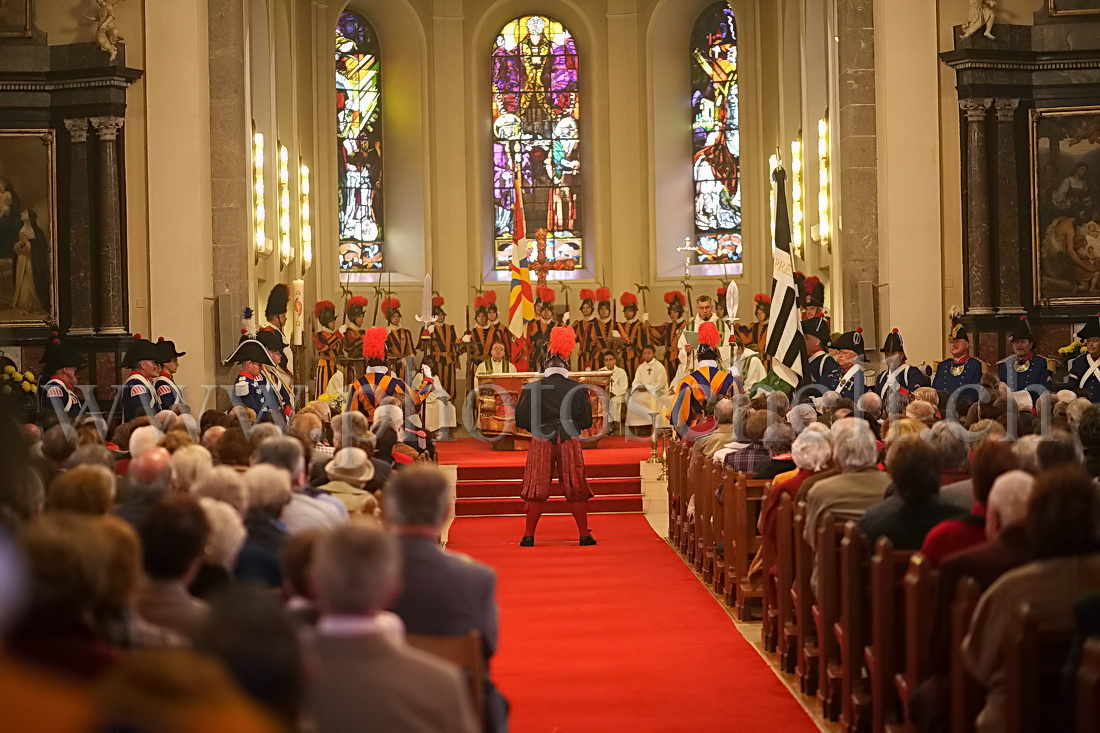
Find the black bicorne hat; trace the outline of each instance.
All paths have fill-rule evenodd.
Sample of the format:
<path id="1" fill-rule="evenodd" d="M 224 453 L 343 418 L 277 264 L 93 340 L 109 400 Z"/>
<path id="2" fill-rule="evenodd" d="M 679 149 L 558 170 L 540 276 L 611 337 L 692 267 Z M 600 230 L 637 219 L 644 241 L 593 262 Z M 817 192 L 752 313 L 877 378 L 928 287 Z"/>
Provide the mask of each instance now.
<path id="1" fill-rule="evenodd" d="M 832 347 L 837 350 L 849 350 L 861 354 L 865 352 L 865 344 L 861 327 L 857 327 L 855 330 L 844 333 L 833 342 Z"/>
<path id="2" fill-rule="evenodd" d="M 128 349 L 122 361 L 122 366 L 132 369 L 136 368 L 142 361 L 152 361 L 158 364 L 162 364 L 164 360 L 163 354 L 156 344 L 135 334 L 134 340 Z"/>
<path id="3" fill-rule="evenodd" d="M 1096 337 L 1100 337 L 1100 313 L 1098 315 L 1087 320 L 1083 328 L 1077 332 L 1076 336 L 1081 340 Z"/>
<path id="4" fill-rule="evenodd" d="M 904 352 L 904 347 L 902 338 L 896 327 L 886 338 L 883 346 L 881 352 L 885 354 L 899 352 Z"/>
<path id="5" fill-rule="evenodd" d="M 161 352 L 163 360 L 161 363 L 167 363 L 179 357 L 186 355 L 186 352 L 178 352 L 173 341 L 160 338 L 155 344 Z"/>
<path id="6" fill-rule="evenodd" d="M 953 320 L 951 328 L 949 332 L 948 339 L 949 341 L 954 340 L 968 340 L 969 336 L 965 327 L 962 323 Z"/>
<path id="7" fill-rule="evenodd" d="M 274 316 L 286 314 L 288 309 L 289 297 L 289 291 L 287 285 L 279 283 L 273 287 L 268 296 L 267 303 L 265 309 L 265 315 L 269 320 Z"/>
<path id="8" fill-rule="evenodd" d="M 242 363 L 246 361 L 251 361 L 270 366 L 275 366 L 270 356 L 266 347 L 260 341 L 250 338 L 245 338 L 239 344 L 232 354 L 225 360 L 224 364 Z"/>
<path id="9" fill-rule="evenodd" d="M 284 350 L 287 345 L 280 331 L 269 329 L 261 329 L 256 332 L 255 340 L 259 341 L 268 351 L 279 352 L 282 358 L 282 362 L 286 364 L 286 355 Z"/>
<path id="10" fill-rule="evenodd" d="M 804 335 L 814 336 L 819 339 L 823 347 L 829 347 L 831 340 L 831 335 L 828 322 L 824 317 L 818 316 L 806 320 L 802 322 L 802 328 Z"/>
<path id="11" fill-rule="evenodd" d="M 52 334 L 52 340 L 46 345 L 41 361 L 44 367 L 43 371 L 51 374 L 63 368 L 70 367 L 80 368 L 86 365 L 87 361 L 83 355 L 67 343 L 60 340 L 56 331 Z"/>
<path id="12" fill-rule="evenodd" d="M 1013 341 L 1021 339 L 1027 339 L 1034 342 L 1034 338 L 1032 332 L 1029 321 L 1026 316 L 1021 316 L 1019 321 L 1014 328 L 1010 336 L 1010 341 Z"/>

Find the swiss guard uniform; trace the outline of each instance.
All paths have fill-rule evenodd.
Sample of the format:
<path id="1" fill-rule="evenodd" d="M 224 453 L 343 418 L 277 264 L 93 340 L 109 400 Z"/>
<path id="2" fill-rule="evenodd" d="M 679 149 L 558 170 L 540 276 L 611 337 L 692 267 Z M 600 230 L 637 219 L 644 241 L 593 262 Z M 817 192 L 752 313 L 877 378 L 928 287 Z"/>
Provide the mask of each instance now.
<path id="1" fill-rule="evenodd" d="M 585 304 L 594 309 L 596 294 L 592 289 L 580 289 L 580 295 L 581 299 L 582 317 L 572 323 L 570 327 L 574 330 L 578 347 L 577 368 L 579 372 L 595 369 L 595 349 L 593 345 L 593 330 L 596 319 L 594 313 L 587 315 L 583 315 L 583 308 Z"/>
<path id="2" fill-rule="evenodd" d="M 363 337 L 363 322 L 368 301 L 365 296 L 352 296 L 345 303 L 345 315 L 349 322 L 342 326 L 340 330 L 343 340 L 342 351 L 346 360 L 346 366 L 345 383 L 350 382 L 362 372 L 363 364 L 361 357 Z"/>
<path id="3" fill-rule="evenodd" d="M 506 356 L 511 359 L 512 353 L 512 345 L 513 335 L 510 331 L 507 323 L 504 323 L 499 320 L 499 310 L 497 304 L 497 293 L 493 290 L 487 290 L 483 293 L 486 303 L 487 313 L 490 325 L 494 325 L 498 327 L 498 337 L 504 344 L 506 348 Z"/>
<path id="4" fill-rule="evenodd" d="M 367 362 L 366 370 L 363 376 L 352 383 L 349 392 L 348 411 L 361 411 L 371 422 L 377 408 L 383 399 L 391 396 L 403 401 L 402 409 L 405 409 L 404 401 L 406 397 L 410 398 L 413 407 L 419 408 L 433 388 L 434 380 L 426 376 L 419 390 L 413 392 L 403 380 L 389 374 L 389 370 L 385 363 L 385 343 L 387 336 L 386 329 L 378 327 L 369 329 L 365 332 L 363 342 L 363 354 Z"/>
<path id="5" fill-rule="evenodd" d="M 766 369 L 771 369 L 771 359 L 766 353 L 771 301 L 770 296 L 764 293 L 759 293 L 754 296 L 754 317 L 757 310 L 764 313 L 764 321 L 755 321 L 747 326 L 737 326 L 736 331 L 736 336 L 739 343 L 743 346 L 749 347 L 759 355 Z M 730 314 L 730 318 L 735 318 L 737 314 Z"/>
<path id="6" fill-rule="evenodd" d="M 313 334 L 314 346 L 318 354 L 316 370 L 315 396 L 319 397 L 327 391 L 329 382 L 336 372 L 337 361 L 342 351 L 343 341 L 341 334 L 335 329 L 336 313 L 335 304 L 329 300 L 323 300 L 316 303 L 314 309 L 314 315 L 322 327 Z"/>
<path id="7" fill-rule="evenodd" d="M 134 373 L 124 382 L 122 397 L 123 421 L 128 422 L 142 415 L 153 415 L 162 409 L 153 384 L 142 375 Z M 135 339 L 129 348 L 121 365 L 134 370 L 143 361 L 151 361 L 159 365 L 163 357 L 156 345 L 150 341 L 135 335 Z"/>
<path id="8" fill-rule="evenodd" d="M 54 374 L 38 388 L 39 406 L 42 412 L 55 417 L 65 413 L 71 420 L 78 417 L 82 408 L 79 395 L 57 374 L 66 367 L 82 368 L 86 363 L 84 357 L 70 346 L 61 342 L 55 332 L 51 343 L 47 346 L 43 358 L 44 372 Z"/>
<path id="9" fill-rule="evenodd" d="M 528 323 L 526 327 L 526 338 L 528 345 L 528 370 L 537 370 L 544 359 L 547 352 L 550 333 L 556 324 L 553 317 L 547 321 L 543 321 L 541 315 L 543 303 L 548 305 L 552 312 L 556 294 L 550 287 L 539 288 L 538 296 L 539 300 L 535 308 L 536 318 Z M 517 361 L 517 357 L 513 352 L 513 361 Z"/>
<path id="10" fill-rule="evenodd" d="M 609 288 L 601 287 L 596 290 L 597 304 L 597 317 L 590 322 L 590 330 L 589 334 L 591 354 L 591 370 L 601 370 L 603 366 L 602 354 L 612 348 L 612 339 L 615 335 L 616 324 L 611 317 L 611 294 Z M 603 316 L 598 313 L 603 309 L 607 309 L 608 316 Z"/>
<path id="11" fill-rule="evenodd" d="M 826 391 L 836 391 L 842 376 L 842 371 L 835 358 L 830 355 L 827 350 L 831 342 L 831 336 L 827 321 L 822 317 L 818 316 L 802 322 L 803 334 L 817 337 L 821 344 L 822 348 L 808 356 L 808 372 L 803 381 L 805 386 L 818 385 Z"/>
<path id="12" fill-rule="evenodd" d="M 258 422 L 272 412 L 279 412 L 278 401 L 262 371 L 257 375 L 253 375 L 243 369 L 238 374 L 231 396 L 232 405 L 242 405 L 254 411 Z M 226 365 L 234 363 L 242 364 L 248 360 L 263 366 L 273 367 L 274 363 L 266 347 L 259 341 L 246 335 L 241 340 L 233 354 L 225 361 Z"/>
<path id="13" fill-rule="evenodd" d="M 1021 391 L 1032 385 L 1039 385 L 1049 390 L 1053 386 L 1047 359 L 1032 353 L 1023 362 L 1014 354 L 1000 361 L 998 365 L 998 371 L 999 379 L 1007 385 L 1010 391 Z M 1026 316 L 1022 316 L 1020 321 L 1010 336 L 1011 341 L 1027 339 L 1034 349 L 1034 340 L 1030 326 Z"/>
<path id="14" fill-rule="evenodd" d="M 648 325 L 637 319 L 637 295 L 625 291 L 620 297 L 620 304 L 627 319 L 617 324 L 617 329 L 622 342 L 621 357 L 622 365 L 628 376 L 628 380 L 633 381 L 634 375 L 642 358 L 642 351 L 650 342 Z"/>
<path id="15" fill-rule="evenodd" d="M 895 392 L 906 397 L 912 392 L 921 387 L 929 386 L 929 380 L 921 369 L 903 363 L 894 370 L 886 369 L 878 375 L 874 390 L 879 396 L 885 400 L 889 392 Z M 904 354 L 904 347 L 902 337 L 896 328 L 887 337 L 881 350 L 883 354 L 898 353 Z"/>
<path id="16" fill-rule="evenodd" d="M 456 400 L 456 368 L 459 357 L 459 343 L 454 326 L 450 324 L 437 322 L 428 326 L 422 336 L 424 353 L 432 357 L 436 365 L 438 381 L 451 399 Z M 443 298 L 437 296 L 432 299 L 433 316 L 445 315 Z M 364 355 L 366 352 L 366 346 L 364 341 Z"/>
<path id="17" fill-rule="evenodd" d="M 156 395 L 162 410 L 170 409 L 177 404 L 186 405 L 181 388 L 174 381 L 173 375 L 162 366 L 168 364 L 182 356 L 186 356 L 186 352 L 177 352 L 173 341 L 166 340 L 161 337 L 156 344 L 161 353 L 162 370 L 159 376 L 154 380 L 153 385 L 156 391 Z"/>
<path id="18" fill-rule="evenodd" d="M 679 362 L 679 354 L 677 348 L 680 336 L 687 325 L 683 317 L 686 298 L 683 293 L 676 291 L 671 291 L 664 294 L 664 299 L 668 306 L 667 311 L 670 320 L 660 325 L 650 327 L 651 344 L 664 346 L 665 352 L 661 360 L 670 378 L 676 374 Z"/>
<path id="19" fill-rule="evenodd" d="M 1083 353 L 1072 360 L 1067 381 L 1069 388 L 1085 391 L 1092 402 L 1100 402 L 1100 358 L 1095 359 L 1087 353 Z M 1100 337 L 1100 315 L 1090 319 L 1082 329 L 1076 334 L 1078 339 L 1085 340 L 1091 338 Z"/>
<path id="20" fill-rule="evenodd" d="M 261 330 L 256 333 L 256 340 L 260 342 L 268 351 L 280 354 L 280 359 L 278 363 L 272 358 L 272 365 L 262 365 L 262 372 L 277 401 L 277 411 L 287 417 L 291 416 L 294 411 L 294 392 L 292 375 L 281 366 L 287 362 L 284 343 L 281 333 Z"/>
<path id="21" fill-rule="evenodd" d="M 412 332 L 408 329 L 400 327 L 401 304 L 398 298 L 388 297 L 381 302 L 381 309 L 387 322 L 386 353 L 387 364 L 394 373 L 406 380 L 410 380 L 413 375 L 413 363 L 416 347 Z"/>
<path id="22" fill-rule="evenodd" d="M 857 360 L 847 371 L 843 372 L 837 386 L 836 390 L 842 398 L 849 399 L 856 402 L 866 391 L 865 379 L 861 361 Z M 865 352 L 864 341 L 861 327 L 856 330 L 844 333 L 833 343 L 832 348 L 838 350 L 849 350 L 854 352 L 859 356 L 863 356 Z"/>
<path id="23" fill-rule="evenodd" d="M 467 356 L 466 365 L 467 383 L 472 389 L 473 381 L 473 376 L 479 364 L 488 359 L 491 345 L 496 340 L 500 328 L 499 324 L 488 324 L 487 302 L 481 294 L 474 298 L 475 314 L 475 324 L 463 335 L 462 340 Z M 477 319 L 482 317 L 486 318 L 486 325 L 477 324 Z"/>
<path id="24" fill-rule="evenodd" d="M 938 391 L 945 391 L 952 394 L 964 386 L 977 386 L 984 371 L 984 363 L 968 354 L 962 359 L 958 360 L 950 358 L 939 363 L 931 385 Z M 953 322 L 948 340 L 968 340 L 968 334 L 965 328 L 961 323 Z"/>
<path id="25" fill-rule="evenodd" d="M 717 365 L 719 338 L 717 327 L 712 323 L 705 323 L 700 326 L 699 333 L 700 344 L 696 353 L 698 367 L 678 384 L 676 399 L 672 408 L 670 422 L 682 437 L 689 429 L 704 421 L 704 409 L 708 401 L 715 395 L 727 396 L 743 392 L 741 380 Z"/>

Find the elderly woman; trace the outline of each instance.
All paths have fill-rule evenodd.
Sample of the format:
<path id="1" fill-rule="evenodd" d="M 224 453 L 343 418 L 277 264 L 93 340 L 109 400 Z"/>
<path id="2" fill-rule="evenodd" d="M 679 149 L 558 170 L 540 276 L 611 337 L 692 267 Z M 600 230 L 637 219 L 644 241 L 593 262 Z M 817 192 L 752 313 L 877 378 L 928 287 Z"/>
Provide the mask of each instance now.
<path id="1" fill-rule="evenodd" d="M 324 486 L 325 490 L 343 502 L 349 513 L 375 514 L 378 507 L 377 499 L 372 493 L 364 488 L 374 475 L 374 467 L 367 453 L 359 448 L 344 448 L 337 452 L 324 468 L 329 480 Z"/>
<path id="2" fill-rule="evenodd" d="M 758 521 L 758 527 L 766 541 L 775 542 L 775 522 L 780 497 L 785 494 L 793 499 L 804 482 L 811 476 L 824 470 L 829 466 L 832 456 L 832 447 L 829 441 L 829 429 L 821 423 L 812 423 L 794 440 L 791 450 L 791 455 L 796 467 L 796 471 L 778 476 L 765 498 Z"/>
<path id="3" fill-rule="evenodd" d="M 50 484 L 46 497 L 46 511 L 70 511 L 84 514 L 99 515 L 105 514 L 115 505 L 116 483 L 115 474 L 102 465 L 81 465 L 73 468 L 55 477 Z"/>
<path id="4" fill-rule="evenodd" d="M 202 496 L 199 502 L 210 526 L 210 531 L 201 566 L 189 589 L 192 595 L 209 601 L 215 596 L 236 585 L 233 570 L 237 563 L 239 555 L 246 539 L 247 533 L 241 516 L 234 507 L 223 501 Z"/>
<path id="5" fill-rule="evenodd" d="M 170 462 L 172 473 L 172 489 L 181 492 L 188 492 L 194 484 L 206 476 L 213 469 L 213 459 L 211 453 L 203 446 L 190 444 L 179 448 L 172 455 Z"/>
<path id="6" fill-rule="evenodd" d="M 243 519 L 247 515 L 249 507 L 249 490 L 240 472 L 225 466 L 218 466 L 213 468 L 203 477 L 190 486 L 190 492 L 197 497 L 206 497 L 224 502 L 233 507 Z"/>
<path id="7" fill-rule="evenodd" d="M 267 464 L 260 464 L 249 469 L 243 476 L 249 493 L 249 508 L 245 523 L 248 535 L 237 562 L 236 569 L 237 578 L 251 580 L 272 588 L 281 587 L 282 579 L 279 553 L 287 537 L 287 531 L 280 520 L 284 509 L 289 505 L 293 497 L 290 473 L 284 470 Z"/>

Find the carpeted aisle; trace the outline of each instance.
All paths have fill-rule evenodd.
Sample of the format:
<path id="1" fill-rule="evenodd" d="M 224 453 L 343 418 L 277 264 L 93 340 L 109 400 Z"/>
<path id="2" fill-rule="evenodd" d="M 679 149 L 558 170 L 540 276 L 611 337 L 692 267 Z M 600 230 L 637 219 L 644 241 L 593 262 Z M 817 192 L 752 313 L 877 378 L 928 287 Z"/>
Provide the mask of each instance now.
<path id="1" fill-rule="evenodd" d="M 499 575 L 498 599 L 502 641 L 493 665 L 493 678 L 512 704 L 512 730 L 516 733 L 615 733 L 619 732 L 692 733 L 765 731 L 771 733 L 817 730 L 814 723 L 741 634 L 725 612 L 668 544 L 656 535 L 641 513 L 591 516 L 590 524 L 599 546 L 579 548 L 572 517 L 545 516 L 539 526 L 536 548 L 519 548 L 522 517 L 459 518 L 451 528 L 449 549 L 466 553 L 494 567 Z"/>

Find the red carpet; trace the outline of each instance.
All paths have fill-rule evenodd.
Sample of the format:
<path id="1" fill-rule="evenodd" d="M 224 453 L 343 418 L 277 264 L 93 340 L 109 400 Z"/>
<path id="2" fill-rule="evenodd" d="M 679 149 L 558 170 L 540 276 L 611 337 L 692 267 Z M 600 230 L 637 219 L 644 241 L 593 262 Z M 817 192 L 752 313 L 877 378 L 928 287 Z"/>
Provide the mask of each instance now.
<path id="1" fill-rule="evenodd" d="M 501 466 L 523 466 L 526 460 L 526 451 L 494 451 L 490 443 L 468 437 L 449 442 L 436 442 L 439 464 L 458 464 L 464 467 Z M 649 440 L 627 439 L 621 436 L 607 436 L 600 441 L 599 447 L 583 450 L 586 465 L 602 465 L 629 462 L 635 463 L 648 459 L 651 453 Z"/>
<path id="2" fill-rule="evenodd" d="M 736 630 L 731 619 L 667 543 L 657 537 L 641 514 L 591 516 L 590 526 L 600 545 L 580 548 L 572 517 L 545 516 L 539 525 L 536 548 L 520 548 L 517 543 L 524 527 L 520 518 L 459 518 L 451 528 L 449 547 L 494 566 L 498 572 L 501 640 L 492 670 L 495 682 L 512 703 L 511 730 L 517 733 L 703 733 L 764 731 L 771 733 L 818 730 L 815 725 L 750 644 Z"/>

